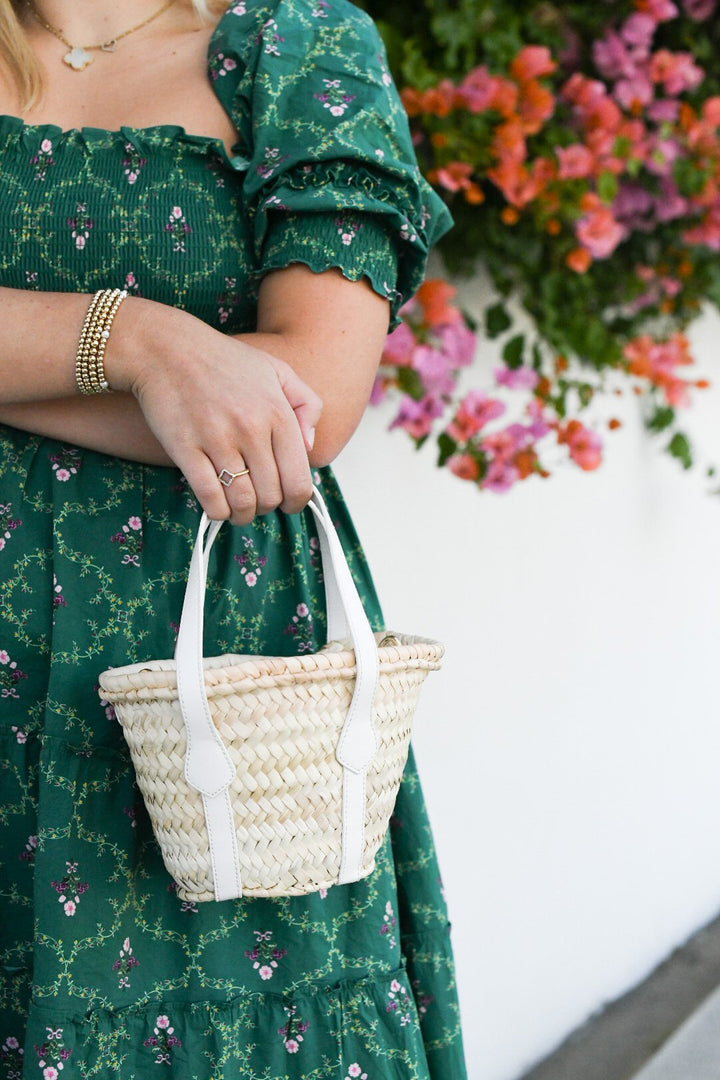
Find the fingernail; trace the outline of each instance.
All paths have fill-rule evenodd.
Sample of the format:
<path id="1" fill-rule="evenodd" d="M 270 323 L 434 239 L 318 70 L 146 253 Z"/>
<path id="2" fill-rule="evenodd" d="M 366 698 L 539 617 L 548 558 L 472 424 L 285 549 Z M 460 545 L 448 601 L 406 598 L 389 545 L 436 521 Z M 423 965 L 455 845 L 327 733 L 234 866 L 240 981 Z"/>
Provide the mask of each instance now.
<path id="1" fill-rule="evenodd" d="M 315 428 L 313 428 L 308 432 L 307 439 L 307 443 L 308 449 L 312 449 L 314 444 L 315 436 Z"/>

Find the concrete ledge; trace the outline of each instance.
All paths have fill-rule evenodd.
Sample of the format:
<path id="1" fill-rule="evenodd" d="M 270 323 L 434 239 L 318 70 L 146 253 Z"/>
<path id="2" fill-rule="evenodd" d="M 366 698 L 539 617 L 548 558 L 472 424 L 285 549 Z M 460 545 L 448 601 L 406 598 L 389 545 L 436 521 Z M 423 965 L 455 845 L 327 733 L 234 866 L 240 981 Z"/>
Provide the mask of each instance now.
<path id="1" fill-rule="evenodd" d="M 569 1037 L 555 1052 L 524 1075 L 520 1080 L 663 1080 L 715 1080 L 720 1076 L 720 995 L 716 1000 L 715 992 L 720 986 L 720 916 L 675 951 L 641 984 L 603 1009 Z M 686 1039 L 693 1040 L 701 1029 L 709 1039 L 708 1029 L 701 1020 L 703 1003 L 713 1013 L 708 1022 L 718 1034 L 715 1041 L 714 1072 L 691 1073 L 686 1065 L 681 1073 L 641 1071 L 667 1042 L 670 1053 L 669 1041 L 698 1009 L 698 1027 L 689 1029 Z M 657 1068 L 664 1067 L 658 1055 Z"/>
<path id="2" fill-rule="evenodd" d="M 720 1074 L 720 989 L 718 989 L 696 1010 L 677 1032 L 635 1076 L 632 1080 L 716 1080 Z"/>

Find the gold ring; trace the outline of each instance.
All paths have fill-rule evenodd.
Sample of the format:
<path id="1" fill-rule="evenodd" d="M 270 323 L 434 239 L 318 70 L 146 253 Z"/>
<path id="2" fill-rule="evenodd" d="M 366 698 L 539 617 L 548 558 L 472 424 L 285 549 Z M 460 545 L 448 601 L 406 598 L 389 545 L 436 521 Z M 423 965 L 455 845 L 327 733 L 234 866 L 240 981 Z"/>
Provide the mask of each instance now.
<path id="1" fill-rule="evenodd" d="M 224 467 L 218 475 L 218 478 L 221 484 L 226 487 L 230 486 L 234 479 L 249 474 L 250 470 L 246 468 L 238 472 L 231 472 Z"/>

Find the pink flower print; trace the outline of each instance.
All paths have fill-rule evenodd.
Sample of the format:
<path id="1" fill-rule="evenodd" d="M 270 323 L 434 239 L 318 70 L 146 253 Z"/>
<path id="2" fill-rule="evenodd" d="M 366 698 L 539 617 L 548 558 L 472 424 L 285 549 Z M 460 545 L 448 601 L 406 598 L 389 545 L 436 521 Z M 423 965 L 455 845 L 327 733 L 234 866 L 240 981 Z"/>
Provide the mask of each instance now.
<path id="1" fill-rule="evenodd" d="M 137 150 L 132 143 L 125 143 L 126 156 L 122 162 L 127 180 L 130 185 L 135 184 L 139 176 L 142 169 L 147 162 L 146 158 L 141 157 Z"/>
<path id="2" fill-rule="evenodd" d="M 76 913 L 76 905 L 74 901 L 66 901 L 64 905 L 64 911 L 66 916 L 71 917 Z"/>
<path id="3" fill-rule="evenodd" d="M 87 209 L 86 204 L 77 204 L 75 217 L 67 219 L 67 224 L 71 231 L 71 235 L 75 243 L 76 249 L 80 251 L 84 250 L 94 224 L 93 220 L 85 216 Z"/>
<path id="4" fill-rule="evenodd" d="M 319 891 L 319 895 L 320 899 L 324 900 L 327 897 L 328 893 L 328 889 L 326 888 L 321 888 Z"/>
<path id="5" fill-rule="evenodd" d="M 70 473 L 67 469 L 59 468 L 56 472 L 56 479 L 62 482 L 67 482 L 70 478 Z"/>
<path id="6" fill-rule="evenodd" d="M 10 662 L 10 657 L 6 650 L 0 650 L 0 663 L 6 665 Z"/>
<path id="7" fill-rule="evenodd" d="M 246 14 L 246 5 L 244 1 L 236 4 L 235 4 L 231 10 L 231 13 L 236 15 L 241 16 Z"/>
<path id="8" fill-rule="evenodd" d="M 367 1073 L 362 1071 L 361 1066 L 357 1063 L 353 1063 L 348 1067 L 347 1074 L 348 1080 L 367 1080 Z"/>
<path id="9" fill-rule="evenodd" d="M 31 159 L 31 164 L 36 165 L 35 179 L 42 181 L 46 178 L 48 169 L 55 164 L 54 160 L 52 156 L 53 145 L 50 139 L 46 138 L 41 141 L 39 150 Z"/>
<path id="10" fill-rule="evenodd" d="M 323 79 L 324 86 L 325 88 L 323 92 L 314 94 L 315 98 L 323 103 L 323 107 L 329 110 L 331 115 L 338 118 L 343 116 L 349 105 L 357 96 L 345 93 L 342 88 L 342 83 L 340 79 Z"/>
<path id="11" fill-rule="evenodd" d="M 181 1040 L 175 1036 L 174 1029 L 170 1024 L 169 1018 L 164 1014 L 157 1017 L 153 1035 L 144 1041 L 144 1045 L 153 1049 L 156 1064 L 171 1064 L 173 1047 L 182 1045 Z"/>
<path id="12" fill-rule="evenodd" d="M 281 54 L 278 46 L 283 43 L 285 39 L 277 33 L 278 28 L 277 24 L 274 20 L 270 19 L 263 26 L 262 36 L 265 42 L 265 46 L 264 50 L 265 54 L 279 57 Z"/>
<path id="13" fill-rule="evenodd" d="M 88 890 L 90 884 L 81 881 L 78 872 L 78 864 L 74 862 L 66 862 L 66 873 L 61 881 L 51 881 L 51 886 L 59 895 L 59 900 L 67 917 L 71 917 L 75 914 L 82 894 Z"/>
<path id="14" fill-rule="evenodd" d="M 327 11 L 330 7 L 330 4 L 325 0 L 318 0 L 311 14 L 313 18 L 327 18 Z"/>
<path id="15" fill-rule="evenodd" d="M 6 650 L 0 650 L 0 664 L 4 665 L 0 673 L 0 698 L 9 698 L 18 699 L 19 695 L 17 691 L 17 686 L 20 681 L 27 678 L 27 674 L 19 669 L 16 661 L 12 661 Z M 18 741 L 25 741 L 18 738 Z"/>
<path id="16" fill-rule="evenodd" d="M 539 376 L 537 372 L 525 365 L 515 369 L 511 369 L 507 367 L 495 368 L 494 373 L 495 379 L 497 384 L 513 389 L 534 389 L 537 385 L 539 381 Z"/>
<path id="17" fill-rule="evenodd" d="M 267 965 L 262 965 L 259 969 L 258 973 L 263 980 L 269 980 L 273 975 L 273 971 L 271 967 Z"/>
<path id="18" fill-rule="evenodd" d="M 16 1038 L 11 1036 L 6 1039 L 3 1049 L 15 1050 L 19 1048 L 19 1043 Z"/>
<path id="19" fill-rule="evenodd" d="M 257 581 L 257 576 L 254 572 L 250 572 L 245 574 L 245 580 L 247 587 L 254 587 Z"/>
<path id="20" fill-rule="evenodd" d="M 37 845 L 37 835 L 30 835 L 27 840 L 24 851 L 20 853 L 19 858 L 21 861 L 32 862 L 36 853 Z"/>
<path id="21" fill-rule="evenodd" d="M 272 937 L 272 931 L 255 931 L 254 933 L 256 940 L 254 948 L 245 952 L 245 956 L 253 962 L 253 967 L 264 981 L 270 980 L 278 966 L 278 961 L 287 954 L 287 949 L 280 949 L 275 946 Z"/>
<path id="22" fill-rule="evenodd" d="M 43 1070 L 43 1076 L 44 1080 L 57 1080 L 59 1074 L 57 1069 L 51 1066 L 46 1066 Z"/>
<path id="23" fill-rule="evenodd" d="M 186 251 L 185 240 L 186 235 L 192 232 L 192 229 L 187 222 L 180 206 L 174 206 L 171 210 L 169 215 L 168 222 L 165 226 L 165 231 L 171 234 L 173 245 L 173 251 L 183 253 Z"/>
<path id="24" fill-rule="evenodd" d="M 141 519 L 135 516 L 133 516 L 128 519 L 128 524 L 129 528 L 135 531 L 138 531 L 142 529 L 142 523 Z"/>
<path id="25" fill-rule="evenodd" d="M 66 482 L 73 476 L 77 474 L 80 468 L 80 451 L 72 448 L 64 448 L 56 454 L 50 455 L 49 459 L 52 464 L 52 469 L 55 474 L 55 478 L 62 482 Z"/>
<path id="26" fill-rule="evenodd" d="M 165 1014 L 157 1017 L 156 1023 L 158 1028 L 163 1029 L 168 1029 L 170 1024 L 169 1018 Z"/>
<path id="27" fill-rule="evenodd" d="M 11 729 L 16 735 L 16 739 L 17 743 L 21 745 L 26 743 L 27 739 L 27 734 L 16 726 L 14 724 Z"/>
<path id="28" fill-rule="evenodd" d="M 300 1047 L 298 1041 L 294 1039 L 287 1039 L 284 1044 L 286 1049 L 288 1053 L 297 1053 Z"/>

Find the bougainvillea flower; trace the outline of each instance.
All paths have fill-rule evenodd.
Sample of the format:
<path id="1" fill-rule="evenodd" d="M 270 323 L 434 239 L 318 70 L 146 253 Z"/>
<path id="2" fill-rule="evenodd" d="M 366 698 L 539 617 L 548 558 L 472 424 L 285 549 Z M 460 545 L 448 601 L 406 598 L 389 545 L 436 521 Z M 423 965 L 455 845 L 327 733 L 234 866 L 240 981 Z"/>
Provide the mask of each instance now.
<path id="1" fill-rule="evenodd" d="M 589 251 L 583 247 L 578 247 L 569 252 L 565 259 L 566 264 L 575 272 L 581 274 L 586 273 L 592 262 L 592 257 Z"/>
<path id="2" fill-rule="evenodd" d="M 557 64 L 552 58 L 550 51 L 545 46 L 527 45 L 520 50 L 510 66 L 510 72 L 513 78 L 522 83 L 552 74 L 557 69 Z"/>
<path id="3" fill-rule="evenodd" d="M 512 369 L 505 366 L 494 369 L 495 380 L 497 384 L 503 386 L 513 389 L 535 389 L 538 383 L 539 379 L 538 373 L 531 368 L 524 366 Z"/>
<path id="4" fill-rule="evenodd" d="M 435 419 L 442 415 L 444 408 L 441 401 L 427 396 L 418 402 L 406 394 L 401 401 L 398 413 L 390 426 L 393 429 L 399 427 L 403 429 L 414 439 L 418 440 L 424 438 L 430 434 Z"/>
<path id="5" fill-rule="evenodd" d="M 568 446 L 570 457 L 585 471 L 592 471 L 598 468 L 602 461 L 602 440 L 599 435 L 585 427 L 579 420 L 574 419 L 558 430 L 558 442 Z"/>
<path id="6" fill-rule="evenodd" d="M 678 14 L 678 7 L 670 0 L 636 0 L 636 5 L 639 10 L 648 14 L 658 23 L 673 20 Z"/>
<path id="7" fill-rule="evenodd" d="M 481 113 L 490 108 L 494 97 L 498 89 L 498 79 L 490 74 L 486 67 L 481 65 L 471 70 L 465 77 L 456 91 L 456 101 L 473 113 Z"/>
<path id="8" fill-rule="evenodd" d="M 416 337 L 407 322 L 402 322 L 386 337 L 382 357 L 382 363 L 397 366 L 410 366 L 412 361 L 412 352 L 417 344 Z"/>
<path id="9" fill-rule="evenodd" d="M 492 399 L 482 391 L 473 389 L 467 393 L 461 402 L 453 419 L 447 429 L 448 434 L 459 443 L 465 443 L 479 432 L 486 424 L 502 415 L 506 410 L 506 406 L 497 399 Z"/>
<path id="10" fill-rule="evenodd" d="M 496 459 L 489 464 L 487 472 L 481 484 L 482 488 L 498 493 L 505 493 L 521 478 L 516 467 L 504 461 Z"/>
<path id="11" fill-rule="evenodd" d="M 447 357 L 452 367 L 456 369 L 468 366 L 472 363 L 475 353 L 477 340 L 475 335 L 461 318 L 454 322 L 441 326 L 437 332 L 440 347 Z"/>
<path id="12" fill-rule="evenodd" d="M 420 377 L 426 393 L 433 397 L 447 398 L 451 395 L 455 386 L 455 378 L 450 358 L 443 352 L 428 345 L 418 345 L 413 354 L 413 367 Z"/>
<path id="13" fill-rule="evenodd" d="M 422 310 L 423 322 L 427 325 L 433 327 L 455 323 L 461 320 L 461 314 L 458 308 L 453 305 L 452 301 L 458 290 L 447 281 L 442 279 L 427 279 L 420 287 L 416 294 L 416 299 Z"/>
<path id="14" fill-rule="evenodd" d="M 477 460 L 469 454 L 455 454 L 450 457 L 447 463 L 448 468 L 457 476 L 462 479 L 473 481 L 478 479 L 480 471 Z"/>
<path id="15" fill-rule="evenodd" d="M 667 94 L 672 95 L 677 95 L 687 90 L 696 88 L 704 77 L 704 70 L 694 63 L 692 55 L 686 52 L 672 52 L 666 49 L 659 49 L 651 58 L 649 70 L 650 78 L 656 83 L 662 83 Z"/>
<path id="16" fill-rule="evenodd" d="M 556 152 L 559 163 L 558 180 L 577 179 L 582 179 L 592 175 L 595 162 L 595 158 L 591 151 L 584 145 L 580 143 L 574 143 L 567 147 L 557 147 Z"/>
<path id="17" fill-rule="evenodd" d="M 684 12 L 688 17 L 697 22 L 701 22 L 709 18 L 714 13 L 716 6 L 716 0 L 682 0 L 683 8 Z"/>
<path id="18" fill-rule="evenodd" d="M 586 247 L 595 259 L 606 258 L 613 253 L 626 234 L 625 228 L 618 222 L 609 208 L 603 207 L 589 213 L 578 221 L 576 228 L 576 235 L 581 244 Z"/>

